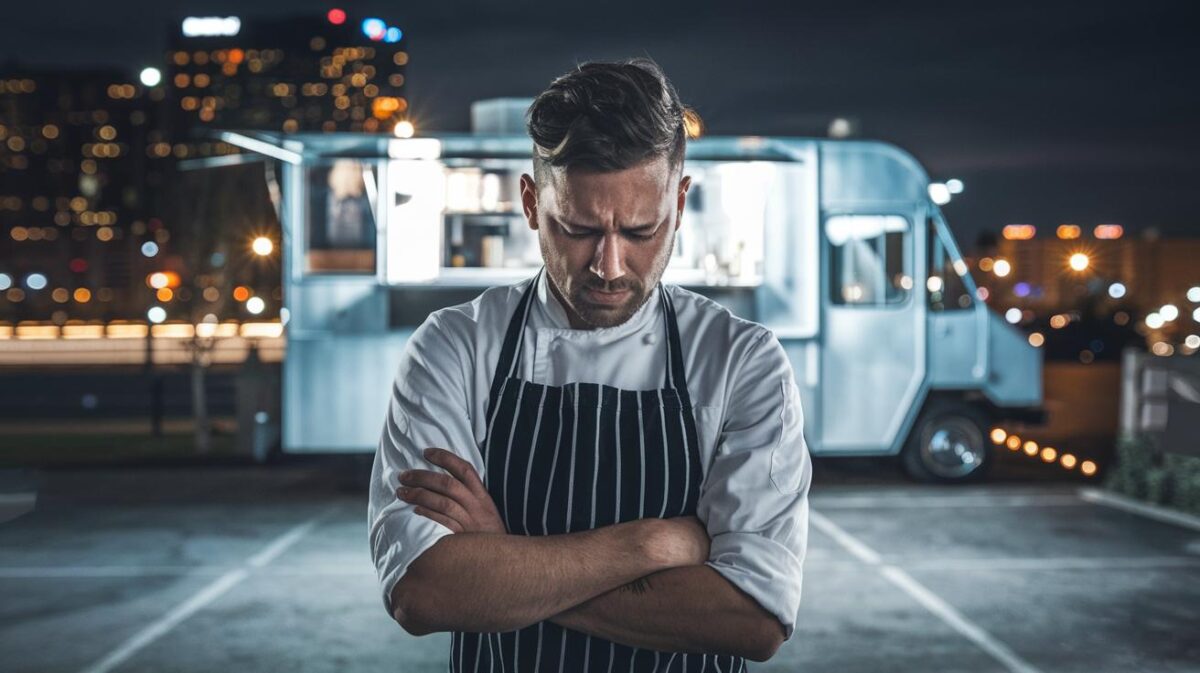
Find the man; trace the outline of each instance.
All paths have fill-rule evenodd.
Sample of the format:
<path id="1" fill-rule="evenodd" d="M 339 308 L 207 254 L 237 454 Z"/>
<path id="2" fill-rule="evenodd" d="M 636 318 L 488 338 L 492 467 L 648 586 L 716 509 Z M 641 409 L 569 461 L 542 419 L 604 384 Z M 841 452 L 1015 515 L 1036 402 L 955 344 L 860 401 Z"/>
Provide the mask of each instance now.
<path id="1" fill-rule="evenodd" d="M 371 545 L 389 612 L 412 635 L 451 631 L 450 671 L 744 671 L 746 659 L 765 662 L 793 632 L 800 598 L 811 465 L 802 432 L 802 410 L 789 361 L 772 332 L 695 293 L 659 282 L 672 253 L 691 180 L 683 174 L 685 112 L 672 85 L 652 61 L 585 64 L 554 81 L 531 105 L 527 127 L 534 142 L 534 175 L 521 176 L 521 198 L 528 225 L 538 233 L 545 265 L 533 279 L 487 290 L 468 303 L 436 311 L 413 333 L 402 358 L 372 477 L 369 512 Z"/>

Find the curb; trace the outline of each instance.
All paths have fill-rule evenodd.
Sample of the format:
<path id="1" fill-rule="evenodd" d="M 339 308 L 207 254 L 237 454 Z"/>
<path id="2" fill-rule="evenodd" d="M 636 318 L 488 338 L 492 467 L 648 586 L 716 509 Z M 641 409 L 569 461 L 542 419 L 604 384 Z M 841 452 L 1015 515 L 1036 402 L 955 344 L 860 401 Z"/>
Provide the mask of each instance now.
<path id="1" fill-rule="evenodd" d="M 1089 502 L 1106 506 L 1142 516 L 1150 519 L 1200 532 L 1200 517 L 1191 514 L 1161 506 L 1144 502 L 1125 496 L 1094 488 L 1080 488 L 1078 492 L 1081 499 Z"/>

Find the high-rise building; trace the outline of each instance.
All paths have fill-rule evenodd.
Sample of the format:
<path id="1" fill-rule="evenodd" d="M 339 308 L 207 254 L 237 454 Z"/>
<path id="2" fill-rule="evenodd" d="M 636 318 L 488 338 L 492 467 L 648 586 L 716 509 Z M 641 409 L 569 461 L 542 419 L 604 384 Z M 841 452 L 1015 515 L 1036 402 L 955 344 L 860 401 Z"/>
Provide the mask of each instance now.
<path id="1" fill-rule="evenodd" d="M 163 137 L 156 105 L 165 92 L 145 86 L 119 70 L 53 71 L 11 67 L 0 74 L 0 298 L 0 320 L 51 319 L 61 324 L 69 319 L 102 319 L 129 314 L 129 303 L 141 285 L 142 247 L 154 251 L 170 237 L 160 221 L 160 192 L 170 167 L 147 147 Z"/>
<path id="2" fill-rule="evenodd" d="M 213 128 L 282 131 L 347 131 L 388 132 L 407 115 L 408 103 L 405 97 L 406 41 L 400 28 L 376 17 L 354 16 L 335 8 L 323 16 L 308 16 L 280 19 L 257 19 L 247 23 L 235 17 L 187 18 L 176 25 L 170 37 L 165 81 L 172 129 Z"/>

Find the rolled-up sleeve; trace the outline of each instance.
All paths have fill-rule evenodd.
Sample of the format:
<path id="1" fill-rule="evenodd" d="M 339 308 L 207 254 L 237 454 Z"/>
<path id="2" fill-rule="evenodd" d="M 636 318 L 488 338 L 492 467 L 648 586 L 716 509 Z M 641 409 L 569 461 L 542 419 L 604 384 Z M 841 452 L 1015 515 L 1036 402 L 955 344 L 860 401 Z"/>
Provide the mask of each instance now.
<path id="1" fill-rule="evenodd" d="M 801 597 L 802 567 L 807 545 L 808 517 L 808 494 L 812 472 L 811 460 L 803 434 L 803 412 L 791 365 L 780 343 L 771 332 L 763 332 L 748 349 L 734 372 L 718 443 L 698 501 L 697 516 L 705 524 L 712 542 L 708 564 L 763 606 L 785 626 L 785 641 L 793 636 Z"/>
<path id="2" fill-rule="evenodd" d="M 460 341 L 452 338 L 432 315 L 408 340 L 395 376 L 390 403 L 373 465 L 369 494 L 368 515 L 370 548 L 383 592 L 383 601 L 389 615 L 395 614 L 390 598 L 394 587 L 417 557 L 452 530 L 424 516 L 414 513 L 414 505 L 398 498 L 399 473 L 407 469 L 444 470 L 425 459 L 423 452 L 427 447 L 439 447 L 451 451 L 470 462 L 482 476 L 482 462 L 473 436 Z"/>

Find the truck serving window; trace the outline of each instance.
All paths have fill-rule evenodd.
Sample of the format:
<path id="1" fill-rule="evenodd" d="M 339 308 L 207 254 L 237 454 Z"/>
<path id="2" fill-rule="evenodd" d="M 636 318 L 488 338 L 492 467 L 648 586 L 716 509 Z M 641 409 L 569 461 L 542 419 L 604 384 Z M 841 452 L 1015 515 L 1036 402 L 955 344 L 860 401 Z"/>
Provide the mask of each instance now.
<path id="1" fill-rule="evenodd" d="M 306 271 L 314 273 L 328 272 L 374 274 L 376 269 L 375 176 L 371 164 L 351 159 L 338 159 L 330 163 L 312 166 L 307 173 L 307 232 Z"/>
<path id="2" fill-rule="evenodd" d="M 829 246 L 829 263 L 831 298 L 833 304 L 873 306 L 903 303 L 914 287 L 906 253 L 910 229 L 907 218 L 895 215 L 839 215 L 826 218 L 825 233 Z"/>

